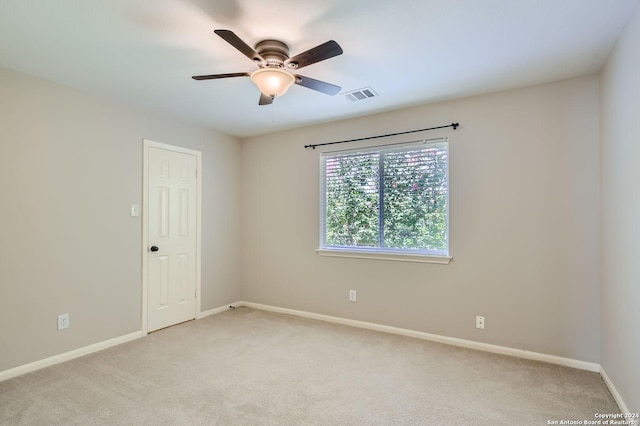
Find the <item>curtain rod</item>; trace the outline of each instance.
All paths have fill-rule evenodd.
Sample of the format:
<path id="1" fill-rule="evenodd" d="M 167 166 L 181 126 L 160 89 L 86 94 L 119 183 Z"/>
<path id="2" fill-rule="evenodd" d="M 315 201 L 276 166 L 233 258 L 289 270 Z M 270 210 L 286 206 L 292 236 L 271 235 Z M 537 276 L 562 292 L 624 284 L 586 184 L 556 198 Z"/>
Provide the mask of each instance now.
<path id="1" fill-rule="evenodd" d="M 451 127 L 456 130 L 460 123 L 452 123 L 452 124 L 434 127 L 422 129 L 400 132 L 382 135 L 366 137 L 355 139 L 346 140 L 326 143 L 315 144 L 305 145 L 304 148 L 310 148 L 314 149 L 318 146 L 321 146 L 354 142 L 365 140 L 381 138 L 394 136 L 399 135 L 419 132 L 439 129 Z"/>

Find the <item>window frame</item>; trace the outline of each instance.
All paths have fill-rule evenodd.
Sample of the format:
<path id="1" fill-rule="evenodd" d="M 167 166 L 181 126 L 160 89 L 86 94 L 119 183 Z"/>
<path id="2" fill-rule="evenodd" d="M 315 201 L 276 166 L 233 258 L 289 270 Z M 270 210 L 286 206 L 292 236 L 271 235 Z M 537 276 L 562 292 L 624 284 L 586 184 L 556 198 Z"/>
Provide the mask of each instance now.
<path id="1" fill-rule="evenodd" d="M 428 263 L 447 264 L 452 260 L 450 242 L 450 182 L 449 178 L 450 170 L 450 159 L 449 140 L 446 136 L 437 138 L 350 149 L 324 152 L 319 156 L 319 242 L 316 253 L 321 256 L 400 261 Z M 348 155 L 354 153 L 376 152 L 387 150 L 400 149 L 404 147 L 437 145 L 442 143 L 446 148 L 446 173 L 445 177 L 447 186 L 446 197 L 446 235 L 447 249 L 445 254 L 423 250 L 402 249 L 369 247 L 337 246 L 326 245 L 326 180 L 325 157 L 333 155 Z"/>

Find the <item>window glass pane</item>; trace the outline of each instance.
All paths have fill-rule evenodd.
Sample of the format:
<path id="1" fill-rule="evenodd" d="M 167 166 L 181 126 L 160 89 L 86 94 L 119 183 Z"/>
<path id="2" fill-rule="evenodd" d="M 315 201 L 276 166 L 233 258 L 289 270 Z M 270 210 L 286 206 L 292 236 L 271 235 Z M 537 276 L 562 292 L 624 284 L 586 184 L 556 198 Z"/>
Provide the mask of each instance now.
<path id="1" fill-rule="evenodd" d="M 325 164 L 326 209 L 325 214 L 326 225 L 325 245 L 330 246 L 357 247 L 377 247 L 379 240 L 379 156 L 378 152 L 349 155 L 343 155 L 327 158 Z"/>
<path id="2" fill-rule="evenodd" d="M 321 248 L 349 248 L 384 251 L 416 252 L 448 256 L 448 143 L 441 139 L 437 141 L 407 144 L 400 146 L 371 148 L 366 150 L 323 154 L 321 171 Z"/>
<path id="3" fill-rule="evenodd" d="M 397 150 L 384 153 L 384 188 L 383 195 L 384 217 L 384 243 L 387 248 L 417 250 L 424 250 L 447 253 L 447 151 L 445 145 L 439 144 L 408 150 Z"/>

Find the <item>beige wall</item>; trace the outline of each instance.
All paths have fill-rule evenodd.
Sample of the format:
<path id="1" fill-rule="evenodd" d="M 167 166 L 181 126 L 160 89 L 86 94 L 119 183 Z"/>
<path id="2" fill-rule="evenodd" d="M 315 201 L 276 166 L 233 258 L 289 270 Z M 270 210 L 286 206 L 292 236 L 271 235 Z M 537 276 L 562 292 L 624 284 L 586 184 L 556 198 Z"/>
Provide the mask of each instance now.
<path id="1" fill-rule="evenodd" d="M 130 204 L 141 204 L 143 138 L 200 150 L 203 154 L 203 234 L 202 309 L 207 310 L 239 299 L 237 230 L 240 147 L 236 139 L 172 119 L 147 113 L 22 74 L 0 69 L 0 226 L 0 371 L 140 330 L 141 276 L 141 218 L 129 216 Z M 56 316 L 66 312 L 70 313 L 71 327 L 63 332 L 56 331 Z"/>
<path id="2" fill-rule="evenodd" d="M 640 189 L 640 54 L 640 6 L 638 6 L 608 59 L 601 74 L 601 117 L 602 223 L 603 249 L 602 266 L 602 364 L 631 412 L 640 412 Z"/>
<path id="3" fill-rule="evenodd" d="M 599 132 L 597 75 L 539 86 L 441 103 L 246 139 L 242 145 L 243 183 L 243 300 L 383 324 L 594 362 L 599 362 L 600 340 L 599 245 Z M 320 257 L 314 252 L 318 245 L 318 159 L 320 150 L 303 149 L 305 145 L 447 124 L 459 120 L 460 129 L 427 133 L 425 137 L 449 136 L 450 140 L 450 244 L 453 261 L 447 265 Z M 486 331 L 475 330 L 475 315 L 486 315 Z M 358 302 L 348 302 L 348 289 L 357 289 Z"/>
<path id="4" fill-rule="evenodd" d="M 640 196 L 627 188 L 639 179 L 640 137 L 640 60 L 635 48 L 640 44 L 640 11 L 636 11 L 601 74 L 543 85 L 419 107 L 251 138 L 243 141 L 187 123 L 137 110 L 48 82 L 0 68 L 0 227 L 0 371 L 140 330 L 140 218 L 129 217 L 129 205 L 141 203 L 142 137 L 203 151 L 203 311 L 241 299 L 602 363 L 631 411 L 640 411 L 640 370 L 636 361 L 640 358 L 640 292 L 638 263 Z M 462 127 L 406 138 L 449 136 L 451 157 L 451 264 L 445 265 L 319 257 L 315 252 L 318 242 L 318 157 L 322 149 L 304 150 L 303 145 L 432 126 L 459 121 Z M 56 332 L 56 315 L 69 311 L 72 327 L 64 332 Z M 474 315 L 486 315 L 488 329 L 479 331 L 474 328 Z M 358 290 L 358 303 L 348 303 L 348 289 Z"/>

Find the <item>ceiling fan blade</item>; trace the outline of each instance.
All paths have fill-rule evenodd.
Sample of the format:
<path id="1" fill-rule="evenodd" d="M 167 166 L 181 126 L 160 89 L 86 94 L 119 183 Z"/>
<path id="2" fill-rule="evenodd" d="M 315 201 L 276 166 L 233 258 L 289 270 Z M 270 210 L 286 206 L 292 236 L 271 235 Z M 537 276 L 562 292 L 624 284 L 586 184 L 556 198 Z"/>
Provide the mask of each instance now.
<path id="1" fill-rule="evenodd" d="M 237 36 L 236 34 L 229 30 L 224 30 L 220 29 L 218 30 L 214 30 L 214 32 L 238 50 L 251 60 L 254 62 L 258 62 L 263 63 L 265 62 L 264 58 Z"/>
<path id="2" fill-rule="evenodd" d="M 307 77 L 300 75 L 295 75 L 296 79 L 295 84 L 317 91 L 333 96 L 340 92 L 341 87 L 323 81 L 317 80 Z"/>
<path id="3" fill-rule="evenodd" d="M 273 99 L 271 96 L 265 95 L 261 93 L 259 103 L 259 105 L 267 105 L 272 104 L 273 100 Z"/>
<path id="4" fill-rule="evenodd" d="M 242 73 L 231 73 L 219 74 L 209 75 L 193 76 L 192 78 L 196 80 L 204 80 L 217 79 L 233 77 L 250 76 L 250 73 L 246 72 Z"/>
<path id="5" fill-rule="evenodd" d="M 285 65 L 294 63 L 297 64 L 297 69 L 337 56 L 344 52 L 337 42 L 331 40 L 286 60 Z"/>

